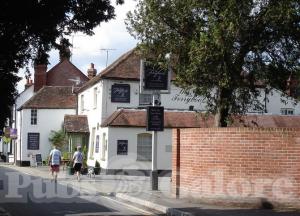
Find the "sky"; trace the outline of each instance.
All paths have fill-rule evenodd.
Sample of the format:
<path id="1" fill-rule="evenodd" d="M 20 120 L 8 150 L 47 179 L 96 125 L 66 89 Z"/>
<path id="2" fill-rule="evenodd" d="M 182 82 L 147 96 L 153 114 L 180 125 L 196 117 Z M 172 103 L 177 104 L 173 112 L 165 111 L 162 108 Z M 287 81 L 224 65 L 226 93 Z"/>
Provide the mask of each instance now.
<path id="1" fill-rule="evenodd" d="M 119 57 L 126 52 L 130 50 L 136 46 L 137 42 L 131 35 L 127 32 L 126 27 L 124 20 L 128 11 L 131 11 L 135 8 L 136 2 L 135 0 L 125 0 L 125 4 L 115 6 L 116 18 L 106 23 L 101 23 L 100 26 L 94 29 L 95 34 L 92 36 L 88 36 L 81 33 L 75 34 L 69 38 L 70 42 L 73 43 L 71 62 L 77 67 L 84 73 L 86 74 L 89 67 L 91 63 L 94 63 L 97 73 L 101 72 L 106 66 L 107 53 L 108 55 L 108 59 L 107 64 L 109 65 Z M 59 56 L 57 50 L 53 50 L 48 54 L 50 55 L 48 69 L 49 70 L 59 62 Z M 23 78 L 18 84 L 17 88 L 20 94 L 24 90 L 24 86 L 26 81 L 24 77 L 24 69 L 22 69 L 19 74 L 20 77 Z M 30 69 L 33 79 L 33 70 L 31 67 Z M 107 51 L 102 49 L 112 49 Z M 113 4 L 116 1 L 112 0 Z"/>

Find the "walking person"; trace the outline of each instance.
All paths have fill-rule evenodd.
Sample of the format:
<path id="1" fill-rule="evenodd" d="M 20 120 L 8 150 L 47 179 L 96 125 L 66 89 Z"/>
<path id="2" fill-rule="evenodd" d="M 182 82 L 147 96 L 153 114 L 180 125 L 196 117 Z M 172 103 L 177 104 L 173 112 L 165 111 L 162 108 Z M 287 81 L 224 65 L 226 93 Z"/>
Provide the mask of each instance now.
<path id="1" fill-rule="evenodd" d="M 77 151 L 74 152 L 73 159 L 74 169 L 76 173 L 77 177 L 77 180 L 80 181 L 80 174 L 83 161 L 83 157 L 84 157 L 82 152 L 81 151 L 81 146 L 77 146 Z"/>
<path id="2" fill-rule="evenodd" d="M 51 149 L 51 151 L 49 157 L 50 155 L 50 160 L 49 158 L 50 164 L 52 177 L 52 181 L 54 180 L 56 184 L 57 182 L 57 178 L 59 171 L 61 160 L 61 153 L 54 144 L 52 151 Z"/>

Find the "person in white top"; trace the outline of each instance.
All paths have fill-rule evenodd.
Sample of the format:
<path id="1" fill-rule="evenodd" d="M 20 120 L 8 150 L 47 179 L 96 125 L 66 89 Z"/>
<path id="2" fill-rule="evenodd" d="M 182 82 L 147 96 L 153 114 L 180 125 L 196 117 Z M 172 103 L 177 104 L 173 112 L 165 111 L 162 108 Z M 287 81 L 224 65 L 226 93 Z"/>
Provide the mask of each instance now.
<path id="1" fill-rule="evenodd" d="M 56 184 L 57 180 L 57 176 L 59 172 L 59 168 L 61 161 L 61 153 L 54 144 L 52 151 L 51 149 L 51 151 L 49 156 L 50 156 L 49 160 L 50 164 L 52 177 Z"/>
<path id="2" fill-rule="evenodd" d="M 83 153 L 81 151 L 81 146 L 77 146 L 77 151 L 74 152 L 73 159 L 74 169 L 76 173 L 77 177 L 77 180 L 80 181 L 80 173 L 83 161 L 83 157 L 84 157 Z"/>

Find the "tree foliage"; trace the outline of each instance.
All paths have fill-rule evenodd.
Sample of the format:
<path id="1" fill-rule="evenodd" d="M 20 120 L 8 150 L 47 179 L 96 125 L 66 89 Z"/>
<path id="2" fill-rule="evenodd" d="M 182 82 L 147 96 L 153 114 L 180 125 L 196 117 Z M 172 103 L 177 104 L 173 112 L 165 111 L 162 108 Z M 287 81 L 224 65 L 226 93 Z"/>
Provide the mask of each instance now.
<path id="1" fill-rule="evenodd" d="M 48 63 L 48 57 L 47 53 L 52 48 L 59 48 L 60 45 L 56 43 L 58 38 L 64 38 L 74 32 L 82 32 L 88 35 L 93 35 L 93 28 L 102 22 L 106 22 L 115 17 L 115 12 L 110 0 L 28 0 L 24 1 L 12 0 L 2 0 L 0 10 L 0 86 L 1 90 L 0 95 L 0 128 L 2 128 L 5 120 L 10 114 L 8 107 L 12 105 L 14 96 L 17 94 L 15 87 L 19 79 L 16 74 L 20 68 L 27 64 L 29 60 L 34 60 L 36 64 L 41 63 Z M 116 0 L 117 3 L 123 3 L 123 0 Z M 68 44 L 68 40 L 63 42 Z"/>
<path id="2" fill-rule="evenodd" d="M 68 140 L 67 136 L 63 130 L 61 129 L 62 130 L 55 131 L 51 131 L 50 138 L 49 136 L 49 141 L 54 145 L 60 148 L 64 148 L 62 147 L 68 144 Z"/>
<path id="3" fill-rule="evenodd" d="M 262 84 L 267 87 L 279 89 L 285 91 L 288 78 L 299 76 L 300 54 L 300 4 L 298 0 L 203 0 L 199 1 L 189 0 L 139 0 L 136 9 L 128 14 L 126 22 L 128 30 L 136 39 L 140 40 L 140 47 L 145 55 L 151 54 L 157 61 L 163 61 L 166 54 L 171 56 L 170 63 L 176 75 L 176 83 L 182 87 L 204 97 L 206 101 L 208 111 L 215 114 L 215 126 L 226 126 L 231 114 L 243 114 L 248 110 L 259 110 L 263 107 L 259 98 L 261 91 L 256 87 Z"/>

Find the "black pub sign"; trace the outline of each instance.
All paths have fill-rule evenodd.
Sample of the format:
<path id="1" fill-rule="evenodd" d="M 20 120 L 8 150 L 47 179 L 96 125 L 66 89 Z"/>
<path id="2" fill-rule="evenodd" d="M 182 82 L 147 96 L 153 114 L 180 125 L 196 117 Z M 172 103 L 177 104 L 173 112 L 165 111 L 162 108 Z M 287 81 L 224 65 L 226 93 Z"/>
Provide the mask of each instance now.
<path id="1" fill-rule="evenodd" d="M 149 131 L 163 131 L 164 129 L 164 107 L 160 106 L 148 106 L 147 109 L 147 125 L 146 130 Z"/>
<path id="2" fill-rule="evenodd" d="M 40 134 L 38 133 L 28 133 L 27 142 L 27 149 L 30 150 L 39 150 L 40 136 Z"/>
<path id="3" fill-rule="evenodd" d="M 120 155 L 127 155 L 128 153 L 128 140 L 117 140 L 117 154 Z"/>
<path id="4" fill-rule="evenodd" d="M 159 66 L 159 65 L 152 62 L 145 61 L 144 64 L 144 89 L 149 90 L 168 90 L 168 69 L 163 68 Z"/>
<path id="5" fill-rule="evenodd" d="M 111 90 L 111 102 L 128 103 L 130 103 L 130 85 L 128 84 L 113 84 Z"/>

